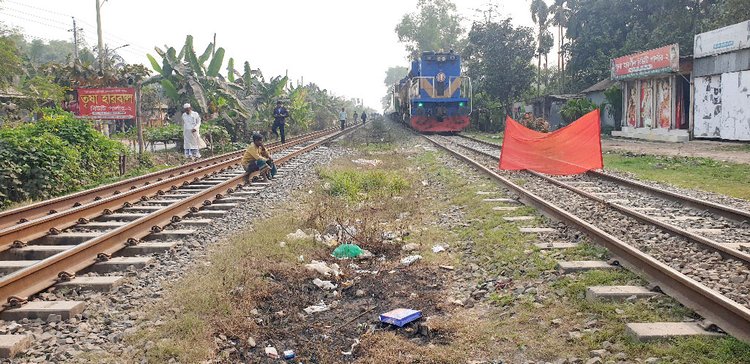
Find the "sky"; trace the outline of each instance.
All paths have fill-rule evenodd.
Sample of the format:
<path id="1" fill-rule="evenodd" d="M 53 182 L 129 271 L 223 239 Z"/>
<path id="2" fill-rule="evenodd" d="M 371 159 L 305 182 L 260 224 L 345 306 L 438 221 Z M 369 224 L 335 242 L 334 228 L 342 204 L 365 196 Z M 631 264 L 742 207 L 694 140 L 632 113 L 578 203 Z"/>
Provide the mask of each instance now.
<path id="1" fill-rule="evenodd" d="M 313 82 L 337 95 L 362 99 L 365 105 L 380 111 L 380 100 L 387 90 L 383 82 L 386 69 L 391 66 L 408 66 L 404 45 L 398 42 L 394 29 L 405 13 L 415 12 L 417 0 L 251 0 L 241 1 L 219 0 L 204 1 L 186 0 L 106 0 L 101 11 L 104 42 L 112 49 L 127 44 L 117 51 L 129 62 L 149 65 L 145 53 L 155 55 L 154 46 L 170 45 L 178 49 L 183 45 L 187 34 L 193 35 L 196 50 L 201 53 L 216 34 L 217 45 L 226 49 L 225 61 L 232 56 L 237 66 L 248 60 L 253 68 L 260 68 L 266 78 L 287 73 L 293 81 Z M 1 0 L 0 5 L 0 21 L 7 25 L 21 28 L 28 37 L 46 40 L 59 39 L 72 40 L 72 19 L 73 15 L 88 45 L 96 45 L 96 23 L 95 0 Z M 498 5 L 500 14 L 511 17 L 516 25 L 532 26 L 528 0 L 454 0 L 467 28 L 479 15 L 477 11 L 491 1 Z"/>

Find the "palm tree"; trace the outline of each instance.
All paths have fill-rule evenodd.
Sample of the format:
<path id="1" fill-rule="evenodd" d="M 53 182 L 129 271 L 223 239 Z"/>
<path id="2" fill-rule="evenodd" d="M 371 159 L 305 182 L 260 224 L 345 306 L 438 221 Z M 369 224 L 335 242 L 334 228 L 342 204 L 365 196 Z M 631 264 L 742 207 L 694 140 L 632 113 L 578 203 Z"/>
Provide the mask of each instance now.
<path id="1" fill-rule="evenodd" d="M 537 36 L 538 46 L 537 50 L 538 62 L 537 87 L 537 95 L 540 95 L 541 79 L 541 59 L 543 54 L 545 57 L 550 50 L 552 45 L 549 44 L 548 26 L 549 9 L 544 0 L 532 0 L 531 3 L 530 8 L 532 19 L 539 27 L 539 31 Z"/>
<path id="2" fill-rule="evenodd" d="M 558 26 L 558 68 L 560 75 L 560 91 L 564 90 L 565 86 L 565 63 L 563 47 L 564 47 L 565 37 L 563 29 L 567 27 L 570 14 L 570 9 L 566 7 L 568 0 L 554 0 L 554 3 L 549 9 L 553 16 L 551 21 L 552 25 Z"/>

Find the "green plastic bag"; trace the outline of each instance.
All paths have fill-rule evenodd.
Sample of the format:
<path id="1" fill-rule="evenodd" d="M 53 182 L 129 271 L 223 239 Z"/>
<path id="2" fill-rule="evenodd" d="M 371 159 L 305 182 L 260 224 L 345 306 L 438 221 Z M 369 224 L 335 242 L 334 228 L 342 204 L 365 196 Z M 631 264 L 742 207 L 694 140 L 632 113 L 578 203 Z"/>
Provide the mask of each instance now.
<path id="1" fill-rule="evenodd" d="M 355 258 L 363 254 L 364 252 L 360 247 L 354 244 L 341 244 L 333 251 L 332 255 L 337 258 Z"/>

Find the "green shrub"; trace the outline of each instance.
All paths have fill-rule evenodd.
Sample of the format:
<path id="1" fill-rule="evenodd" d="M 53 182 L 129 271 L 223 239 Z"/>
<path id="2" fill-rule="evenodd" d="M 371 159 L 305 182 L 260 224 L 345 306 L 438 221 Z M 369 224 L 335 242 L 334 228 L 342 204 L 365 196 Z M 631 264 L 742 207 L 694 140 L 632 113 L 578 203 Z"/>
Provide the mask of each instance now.
<path id="1" fill-rule="evenodd" d="M 126 151 L 125 146 L 119 142 L 111 140 L 97 132 L 89 121 L 75 118 L 72 114 L 59 109 L 41 109 L 41 119 L 35 123 L 27 123 L 14 127 L 0 129 L 0 206 L 6 206 L 11 202 L 47 198 L 73 191 L 104 178 L 115 176 L 118 172 L 118 156 Z"/>
<path id="2" fill-rule="evenodd" d="M 11 129 L 0 129 L 0 195 L 0 206 L 4 206 L 13 201 L 21 201 L 32 199 L 46 198 L 68 192 L 82 185 L 80 178 L 85 174 L 81 166 L 81 154 L 77 149 L 71 146 L 61 138 L 47 133 L 40 135 L 35 135 L 33 129 L 25 125 L 20 127 Z"/>
<path id="3" fill-rule="evenodd" d="M 598 105 L 589 100 L 584 98 L 585 99 L 572 99 L 567 101 L 565 105 L 561 108 L 560 113 L 563 120 L 566 124 L 569 124 L 590 112 L 598 108 Z"/>

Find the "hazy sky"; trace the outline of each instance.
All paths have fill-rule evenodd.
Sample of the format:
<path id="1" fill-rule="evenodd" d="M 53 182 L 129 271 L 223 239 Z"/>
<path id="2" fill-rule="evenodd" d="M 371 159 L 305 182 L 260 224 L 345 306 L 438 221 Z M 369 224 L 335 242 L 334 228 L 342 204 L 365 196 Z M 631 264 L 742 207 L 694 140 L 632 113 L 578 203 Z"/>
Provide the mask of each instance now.
<path id="1" fill-rule="evenodd" d="M 227 53 L 225 60 L 232 56 L 239 65 L 248 60 L 253 68 L 260 68 L 266 77 L 287 73 L 293 81 L 303 76 L 305 82 L 313 82 L 339 95 L 364 99 L 366 105 L 380 110 L 380 98 L 385 94 L 384 75 L 388 66 L 407 65 L 405 48 L 399 43 L 394 31 L 403 14 L 414 11 L 417 0 L 288 0 L 240 1 L 218 0 L 205 1 L 129 0 L 108 0 L 101 9 L 105 43 L 112 49 L 127 43 L 131 45 L 118 51 L 128 62 L 148 64 L 145 53 L 155 54 L 152 47 L 168 45 L 178 48 L 183 44 L 187 34 L 194 35 L 196 51 L 202 52 L 216 32 L 218 46 L 224 47 Z M 12 26 L 21 27 L 31 38 L 72 40 L 72 15 L 76 18 L 88 45 L 96 45 L 95 0 L 1 0 L 0 5 L 0 21 Z M 512 17 L 517 25 L 532 25 L 528 0 L 494 0 L 500 7 L 501 14 Z M 454 0 L 467 26 L 478 17 L 476 10 L 491 0 Z"/>

